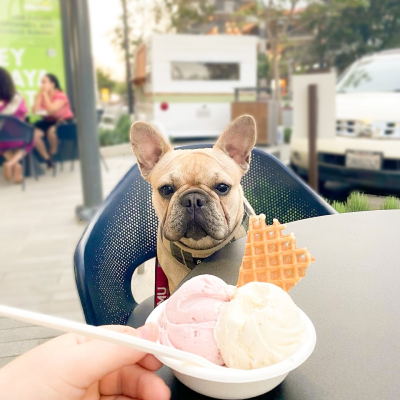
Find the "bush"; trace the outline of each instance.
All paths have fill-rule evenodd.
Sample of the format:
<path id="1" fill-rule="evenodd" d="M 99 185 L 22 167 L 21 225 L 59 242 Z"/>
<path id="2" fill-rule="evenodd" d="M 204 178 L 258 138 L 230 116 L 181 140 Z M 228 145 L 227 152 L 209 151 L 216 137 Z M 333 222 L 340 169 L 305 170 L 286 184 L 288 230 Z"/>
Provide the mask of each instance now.
<path id="1" fill-rule="evenodd" d="M 369 204 L 367 196 L 364 194 L 356 192 L 352 192 L 354 193 L 351 193 L 347 200 L 346 205 L 347 212 L 371 211 L 371 208 Z"/>
<path id="2" fill-rule="evenodd" d="M 100 146 L 106 146 L 115 145 L 123 143 L 129 143 L 129 135 L 131 124 L 132 124 L 129 115 L 124 114 L 126 115 L 122 115 L 118 121 L 114 130 L 106 129 L 99 129 Z"/>
<path id="3" fill-rule="evenodd" d="M 355 212 L 366 211 L 371 211 L 371 207 L 368 200 L 368 197 L 364 194 L 356 192 L 352 192 L 345 202 L 334 201 L 331 206 L 336 209 L 339 213 Z M 400 201 L 393 197 L 387 197 L 381 207 L 381 209 L 400 209 Z"/>
<path id="4" fill-rule="evenodd" d="M 332 207 L 339 213 L 346 213 L 347 211 L 347 209 L 345 203 L 337 202 L 339 201 L 335 201 L 332 203 Z"/>
<path id="5" fill-rule="evenodd" d="M 398 209 L 400 208 L 400 200 L 395 197 L 387 197 L 384 202 L 382 206 L 382 208 L 383 210 Z"/>
<path id="6" fill-rule="evenodd" d="M 368 201 L 368 197 L 364 194 L 356 192 L 353 192 L 348 198 L 346 202 L 341 202 L 335 201 L 331 204 L 333 208 L 340 213 L 352 212 L 365 211 L 370 211 L 371 209 Z M 395 197 L 386 197 L 380 208 L 383 210 L 400 209 L 400 200 Z M 329 202 L 330 201 L 324 198 L 325 201 Z"/>
<path id="7" fill-rule="evenodd" d="M 291 133 L 292 135 L 292 129 L 287 127 L 284 130 L 284 142 L 288 144 L 289 142 L 290 144 Z"/>

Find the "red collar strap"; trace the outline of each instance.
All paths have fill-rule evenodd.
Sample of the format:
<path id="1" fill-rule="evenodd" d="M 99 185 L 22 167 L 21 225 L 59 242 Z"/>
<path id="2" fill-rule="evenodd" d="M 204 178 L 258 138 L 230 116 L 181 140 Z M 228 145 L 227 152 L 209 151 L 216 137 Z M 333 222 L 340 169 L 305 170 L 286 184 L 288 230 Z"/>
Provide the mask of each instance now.
<path id="1" fill-rule="evenodd" d="M 155 281 L 155 307 L 156 307 L 164 301 L 170 297 L 170 293 L 169 288 L 167 276 L 165 274 L 159 263 L 158 258 L 156 258 Z"/>
<path id="2" fill-rule="evenodd" d="M 168 284 L 168 279 L 160 265 L 158 258 L 156 258 L 155 281 L 155 307 L 157 306 L 170 297 L 169 285 Z M 242 225 L 247 233 L 248 227 L 250 217 L 253 213 L 251 209 L 248 207 L 246 201 L 244 204 L 244 213 L 242 222 L 241 226 Z M 191 269 L 195 268 L 199 264 L 201 263 L 203 259 L 193 258 L 191 254 L 188 254 L 189 257 L 187 261 L 183 263 Z M 182 260 L 177 258 L 172 250 L 171 254 L 178 260 L 178 261 L 182 263 Z M 234 236 L 230 242 L 237 240 Z M 190 258 L 191 263 L 192 267 L 189 266 L 189 258 Z M 178 250 L 179 248 L 171 242 Z M 179 250 L 179 253 L 184 253 Z"/>

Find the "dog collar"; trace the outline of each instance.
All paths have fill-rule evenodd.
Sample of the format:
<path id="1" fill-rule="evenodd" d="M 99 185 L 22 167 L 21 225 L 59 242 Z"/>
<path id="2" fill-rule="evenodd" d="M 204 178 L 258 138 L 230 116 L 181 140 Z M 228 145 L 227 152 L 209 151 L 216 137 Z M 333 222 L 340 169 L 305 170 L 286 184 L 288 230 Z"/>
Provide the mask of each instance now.
<path id="1" fill-rule="evenodd" d="M 198 254 L 205 251 L 192 250 L 186 247 L 184 249 L 175 242 L 169 241 L 164 237 L 161 237 L 166 249 L 167 249 L 175 260 L 184 265 L 191 270 L 205 259 L 217 251 L 222 247 L 239 239 L 247 235 L 250 217 L 254 212 L 245 201 L 244 204 L 244 209 L 242 221 L 239 228 L 235 227 L 234 231 L 236 231 L 232 238 L 228 242 L 224 242 L 213 248 L 205 250 L 207 254 L 203 256 Z"/>

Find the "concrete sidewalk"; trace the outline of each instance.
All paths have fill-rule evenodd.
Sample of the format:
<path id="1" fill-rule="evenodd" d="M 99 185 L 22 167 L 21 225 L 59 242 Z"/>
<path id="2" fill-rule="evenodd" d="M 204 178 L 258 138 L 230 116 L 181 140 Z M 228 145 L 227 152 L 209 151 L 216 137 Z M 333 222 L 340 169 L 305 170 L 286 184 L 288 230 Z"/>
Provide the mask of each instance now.
<path id="1" fill-rule="evenodd" d="M 73 172 L 69 172 L 69 162 L 63 172 L 59 172 L 55 178 L 49 171 L 37 181 L 27 179 L 26 189 L 23 193 L 20 186 L 9 184 L 0 177 L 0 207 L 2 211 L 0 237 L 0 303 L 80 321 L 84 321 L 75 285 L 72 259 L 75 247 L 85 228 L 84 224 L 78 222 L 74 215 L 75 206 L 82 204 L 82 195 L 79 164 L 77 161 Z M 132 154 L 128 156 L 107 159 L 109 173 L 102 169 L 103 191 L 105 197 L 135 162 L 135 159 Z"/>

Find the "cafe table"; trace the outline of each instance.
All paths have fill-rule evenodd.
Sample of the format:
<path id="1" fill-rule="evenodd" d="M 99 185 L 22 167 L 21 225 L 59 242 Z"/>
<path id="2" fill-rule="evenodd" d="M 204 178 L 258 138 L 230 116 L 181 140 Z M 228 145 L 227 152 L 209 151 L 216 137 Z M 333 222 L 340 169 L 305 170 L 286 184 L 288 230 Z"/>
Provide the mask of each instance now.
<path id="1" fill-rule="evenodd" d="M 289 292 L 295 302 L 313 321 L 317 334 L 317 342 L 314 352 L 304 364 L 289 374 L 283 383 L 270 392 L 256 398 L 260 400 L 370 400 L 400 399 L 400 210 L 339 214 L 314 218 L 288 223 L 285 232 L 295 234 L 298 247 L 306 246 L 317 261 L 308 268 L 306 277 Z M 245 237 L 230 250 L 229 259 L 223 255 L 221 259 L 195 268 L 186 279 L 198 274 L 209 273 L 219 276 L 230 284 L 235 284 L 245 241 Z M 202 400 L 208 397 L 193 392 L 175 379 L 170 369 L 163 367 L 158 373 L 171 389 L 172 399 L 187 400 Z M 150 299 L 138 307 L 136 323 L 142 324 L 151 310 L 145 306 L 152 304 Z M 9 347 L 7 343 L 0 343 L 0 347 Z"/>
<path id="2" fill-rule="evenodd" d="M 306 246 L 317 261 L 308 268 L 306 277 L 289 292 L 295 302 L 313 321 L 317 334 L 317 342 L 314 352 L 304 364 L 289 374 L 282 384 L 267 394 L 257 397 L 257 399 L 320 400 L 380 400 L 400 398 L 400 210 L 340 214 L 314 218 L 288 223 L 285 232 L 294 232 L 298 247 Z M 190 390 L 176 380 L 169 369 L 165 367 L 159 373 L 171 388 L 172 399 L 199 400 L 208 398 Z M 196 273 L 190 274 L 212 273 L 219 276 L 229 283 L 236 284 L 238 265 L 232 265 L 232 269 L 212 265 L 207 269 L 195 269 Z"/>

